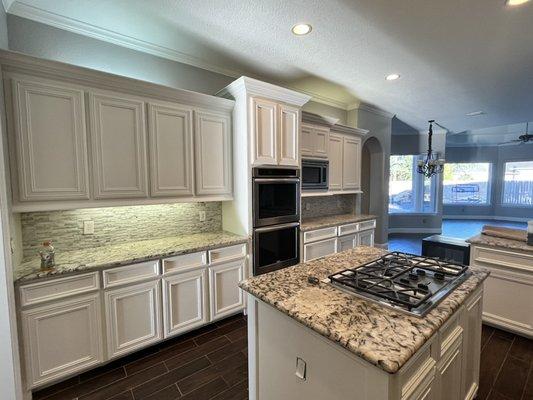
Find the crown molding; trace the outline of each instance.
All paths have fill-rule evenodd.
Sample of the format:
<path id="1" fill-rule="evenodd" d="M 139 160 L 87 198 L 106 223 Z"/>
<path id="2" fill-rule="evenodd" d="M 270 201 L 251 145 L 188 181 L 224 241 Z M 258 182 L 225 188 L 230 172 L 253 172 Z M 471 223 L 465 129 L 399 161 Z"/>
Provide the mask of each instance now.
<path id="1" fill-rule="evenodd" d="M 386 111 L 374 106 L 364 103 L 360 102 L 356 107 L 349 109 L 356 109 L 372 113 L 392 119 L 395 115 L 395 114 Z"/>
<path id="2" fill-rule="evenodd" d="M 2 3 L 5 11 L 8 12 L 9 12 L 12 5 L 16 0 L 2 0 Z"/>
<path id="3" fill-rule="evenodd" d="M 306 111 L 302 111 L 302 122 L 305 123 L 315 124 L 322 125 L 329 127 L 333 126 L 337 123 L 339 119 L 326 116 L 324 116 Z"/>
<path id="4" fill-rule="evenodd" d="M 345 126 L 347 125 L 336 124 L 331 127 L 331 131 L 340 133 L 351 134 L 362 136 L 367 135 L 370 131 L 365 129 L 355 127 Z"/>

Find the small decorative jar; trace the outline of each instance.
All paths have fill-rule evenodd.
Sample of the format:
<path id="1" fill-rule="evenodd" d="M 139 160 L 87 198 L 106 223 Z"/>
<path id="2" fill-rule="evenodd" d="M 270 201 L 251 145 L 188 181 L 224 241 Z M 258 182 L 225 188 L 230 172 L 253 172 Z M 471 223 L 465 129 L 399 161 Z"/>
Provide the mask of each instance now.
<path id="1" fill-rule="evenodd" d="M 45 241 L 42 245 L 41 249 L 39 253 L 41 260 L 41 270 L 49 270 L 55 266 L 55 251 L 51 241 Z"/>

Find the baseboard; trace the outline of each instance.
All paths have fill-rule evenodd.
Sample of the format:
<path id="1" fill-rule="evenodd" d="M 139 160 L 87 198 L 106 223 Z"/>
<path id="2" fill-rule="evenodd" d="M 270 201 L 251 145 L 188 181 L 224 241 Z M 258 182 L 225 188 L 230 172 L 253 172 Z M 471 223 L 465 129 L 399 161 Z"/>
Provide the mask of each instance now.
<path id="1" fill-rule="evenodd" d="M 418 233 L 423 234 L 441 234 L 442 232 L 441 228 L 389 228 L 388 231 L 389 234 L 397 233 L 416 234 Z"/>
<path id="2" fill-rule="evenodd" d="M 441 219 L 460 220 L 498 220 L 514 222 L 526 222 L 531 219 L 525 218 L 513 217 L 497 216 L 493 216 L 471 215 L 444 215 Z"/>
<path id="3" fill-rule="evenodd" d="M 485 312 L 483 312 L 482 317 L 483 323 L 492 326 L 524 336 L 533 339 L 533 328 L 529 325 L 508 319 L 500 316 Z"/>

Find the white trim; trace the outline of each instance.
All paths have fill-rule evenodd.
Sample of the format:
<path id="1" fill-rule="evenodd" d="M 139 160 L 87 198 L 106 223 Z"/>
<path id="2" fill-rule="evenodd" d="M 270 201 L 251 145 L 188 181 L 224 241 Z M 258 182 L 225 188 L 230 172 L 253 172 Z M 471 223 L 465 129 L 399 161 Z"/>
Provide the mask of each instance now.
<path id="1" fill-rule="evenodd" d="M 376 114 L 387 118 L 391 118 L 392 119 L 396 114 L 391 113 L 371 105 L 364 103 L 360 102 L 362 103 L 356 103 L 349 106 L 348 106 L 346 110 L 348 111 L 356 109 L 356 110 L 360 110 Z"/>
<path id="2" fill-rule="evenodd" d="M 2 2 L 4 9 L 6 13 L 8 12 L 11 6 L 14 2 L 16 0 L 2 0 Z"/>
<path id="3" fill-rule="evenodd" d="M 441 219 L 459 220 L 463 219 L 468 220 L 498 220 L 516 222 L 528 222 L 529 218 L 512 217 L 500 216 L 494 216 L 488 215 L 490 216 L 480 215 L 443 215 Z"/>
<path id="4" fill-rule="evenodd" d="M 422 233 L 441 234 L 442 232 L 441 228 L 389 228 L 388 231 L 389 234 L 404 233 Z"/>
<path id="5" fill-rule="evenodd" d="M 482 316 L 483 322 L 489 325 L 519 334 L 525 336 L 529 338 L 533 338 L 533 328 L 529 325 L 525 324 L 515 321 L 493 314 L 487 312 L 483 312 Z"/>

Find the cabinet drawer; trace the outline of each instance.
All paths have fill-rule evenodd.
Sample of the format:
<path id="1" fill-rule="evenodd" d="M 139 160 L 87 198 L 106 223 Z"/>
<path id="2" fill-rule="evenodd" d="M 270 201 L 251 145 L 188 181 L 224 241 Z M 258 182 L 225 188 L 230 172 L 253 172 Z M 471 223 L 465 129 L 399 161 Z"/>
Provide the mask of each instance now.
<path id="1" fill-rule="evenodd" d="M 361 222 L 359 224 L 359 230 L 365 230 L 372 229 L 376 228 L 376 220 L 369 220 L 371 221 L 367 221 Z"/>
<path id="2" fill-rule="evenodd" d="M 22 307 L 42 303 L 46 301 L 58 299 L 89 292 L 95 290 L 99 289 L 100 285 L 99 286 L 98 272 L 92 272 L 92 273 L 76 275 L 63 278 L 53 279 L 41 282 L 25 285 L 20 287 L 20 299 Z"/>
<path id="3" fill-rule="evenodd" d="M 221 262 L 243 258 L 246 256 L 246 244 L 240 244 L 232 246 L 211 250 L 209 252 L 209 260 L 210 264 L 215 264 Z"/>
<path id="4" fill-rule="evenodd" d="M 175 272 L 181 271 L 192 268 L 199 267 L 207 265 L 207 254 L 204 250 L 204 252 L 199 252 L 181 255 L 169 258 L 163 259 L 162 262 L 162 267 L 164 275 Z"/>
<path id="5" fill-rule="evenodd" d="M 336 252 L 336 245 L 337 239 L 333 238 L 329 239 L 304 245 L 304 261 L 308 261 L 314 259 L 326 256 L 332 254 Z"/>
<path id="6" fill-rule="evenodd" d="M 342 225 L 338 227 L 338 235 L 340 236 L 355 233 L 359 230 L 359 224 L 357 223 L 349 223 L 351 224 Z"/>
<path id="7" fill-rule="evenodd" d="M 526 271 L 533 272 L 533 256 L 526 254 L 491 248 L 474 246 L 472 257 L 475 265 L 484 266 L 507 267 L 522 271 Z"/>
<path id="8" fill-rule="evenodd" d="M 123 267 L 115 268 L 103 271 L 103 280 L 104 288 L 114 287 L 125 284 L 139 281 L 156 277 L 159 275 L 159 260 L 129 265 Z"/>
<path id="9" fill-rule="evenodd" d="M 337 227 L 335 226 L 333 227 L 324 228 L 320 229 L 306 232 L 304 232 L 304 243 L 312 242 L 325 239 L 331 238 L 337 236 Z"/>

